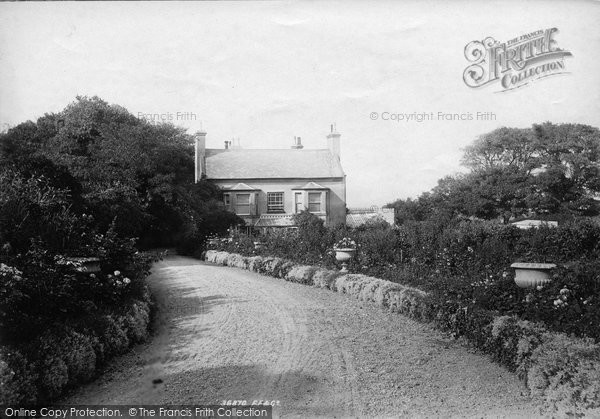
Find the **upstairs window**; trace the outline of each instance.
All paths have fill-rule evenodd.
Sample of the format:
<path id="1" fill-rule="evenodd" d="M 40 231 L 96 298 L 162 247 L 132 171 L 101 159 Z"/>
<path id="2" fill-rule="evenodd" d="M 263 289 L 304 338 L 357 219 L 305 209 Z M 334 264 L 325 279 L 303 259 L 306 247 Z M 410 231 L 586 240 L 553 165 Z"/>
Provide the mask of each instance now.
<path id="1" fill-rule="evenodd" d="M 323 195 L 319 192 L 309 192 L 308 195 L 308 208 L 309 212 L 314 213 L 318 213 L 322 212 L 322 208 L 321 195 Z"/>
<path id="2" fill-rule="evenodd" d="M 250 215 L 250 194 L 237 194 L 236 197 L 236 214 L 241 215 Z"/>
<path id="3" fill-rule="evenodd" d="M 283 192 L 267 192 L 267 213 L 284 213 L 284 196 Z"/>

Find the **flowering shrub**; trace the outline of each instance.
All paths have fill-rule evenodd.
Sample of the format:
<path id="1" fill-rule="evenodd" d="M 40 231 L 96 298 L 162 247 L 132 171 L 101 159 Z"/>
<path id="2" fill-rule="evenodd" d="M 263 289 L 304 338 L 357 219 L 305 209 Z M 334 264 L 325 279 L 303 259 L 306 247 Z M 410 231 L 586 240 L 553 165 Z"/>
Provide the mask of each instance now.
<path id="1" fill-rule="evenodd" d="M 559 267 L 553 272 L 553 279 L 549 284 L 532 290 L 524 291 L 525 295 L 519 307 L 516 311 L 521 316 L 532 320 L 544 322 L 555 330 L 577 335 L 594 337 L 597 341 L 600 337 L 600 324 L 598 320 L 600 316 L 600 259 L 591 261 L 580 261 Z"/>
<path id="2" fill-rule="evenodd" d="M 13 403 L 39 403 L 52 400 L 62 393 L 64 389 L 90 379 L 108 357 L 123 352 L 129 345 L 142 339 L 147 335 L 149 316 L 149 296 L 144 283 L 152 258 L 138 252 L 133 239 L 118 236 L 112 226 L 104 234 L 79 228 L 90 221 L 88 216 L 80 216 L 55 208 L 51 194 L 46 196 L 50 202 L 43 205 L 46 210 L 60 211 L 60 223 L 47 228 L 40 235 L 17 241 L 26 232 L 13 229 L 0 230 L 0 255 L 3 261 L 0 265 L 0 333 L 2 340 L 0 350 L 0 377 L 3 383 L 0 392 L 0 404 Z M 80 263 L 73 260 L 73 256 L 94 256 L 99 258 L 100 271 L 91 273 L 83 271 Z M 7 197 L 0 190 L 0 211 L 6 211 L 10 203 L 2 200 Z M 47 232 L 59 227 L 68 229 L 55 238 Z M 25 212 L 35 213 L 36 204 L 30 202 Z M 47 223 L 59 222 L 48 214 Z M 12 243 L 3 243 L 6 238 L 15 238 Z"/>
<path id="3" fill-rule="evenodd" d="M 0 402 L 3 404 L 20 404 L 18 403 L 32 404 L 36 402 L 37 398 L 37 392 L 36 383 L 38 379 L 37 371 L 34 365 L 28 362 L 26 357 L 18 349 L 11 347 L 0 347 Z"/>
<path id="4" fill-rule="evenodd" d="M 545 341 L 534 350 L 530 359 L 531 366 L 527 372 L 527 380 L 533 394 L 541 397 L 563 416 L 582 416 L 597 417 L 600 413 L 600 403 L 598 399 L 600 392 L 600 352 L 597 345 L 588 340 L 568 339 L 564 334 L 547 335 Z"/>
<path id="5" fill-rule="evenodd" d="M 340 240 L 334 245 L 334 249 L 356 249 L 356 242 L 350 238 L 349 237 L 345 237 Z"/>
<path id="6" fill-rule="evenodd" d="M 126 302 L 118 314 L 103 312 L 82 319 L 72 320 L 67 324 L 57 324 L 49 328 L 43 333 L 17 348 L 13 346 L 0 347 L 0 404 L 45 403 L 57 397 L 67 388 L 89 380 L 95 375 L 96 371 L 111 356 L 122 353 L 132 344 L 142 341 L 148 336 L 148 329 L 150 308 L 149 301 L 150 296 L 147 291 L 141 294 L 143 299 Z"/>
<path id="7" fill-rule="evenodd" d="M 437 295 L 440 301 L 450 300 L 473 309 L 497 311 L 507 315 L 517 315 L 524 319 L 545 323 L 554 330 L 600 339 L 600 324 L 593 319 L 598 318 L 600 310 L 599 286 L 600 258 L 600 226 L 587 221 L 578 221 L 555 228 L 548 227 L 526 230 L 488 222 L 454 221 L 448 223 L 424 222 L 407 222 L 398 229 L 381 224 L 349 230 L 343 228 L 325 229 L 318 220 L 304 214 L 304 226 L 296 231 L 278 231 L 259 238 L 265 244 L 261 250 L 250 245 L 256 238 L 236 236 L 234 243 L 248 242 L 248 245 L 233 247 L 230 241 L 219 248 L 244 255 L 277 256 L 305 265 L 309 264 L 329 268 L 336 267 L 334 246 L 352 246 L 353 241 L 356 245 L 356 255 L 349 264 L 350 271 L 416 287 Z M 514 285 L 514 271 L 509 267 L 514 261 L 551 262 L 559 264 L 551 284 L 539 290 L 522 290 Z"/>
<path id="8" fill-rule="evenodd" d="M 428 293 L 418 289 L 359 274 L 342 275 L 338 272 L 321 268 L 312 270 L 288 262 L 292 266 L 286 280 L 294 280 L 302 275 L 303 283 L 344 293 L 364 301 L 370 301 L 392 312 L 404 314 L 418 320 L 428 321 L 457 337 L 464 336 L 476 347 L 493 355 L 496 360 L 514 371 L 525 381 L 532 394 L 544 400 L 550 412 L 570 416 L 589 415 L 595 417 L 600 411 L 600 345 L 589 339 L 580 339 L 549 331 L 543 324 L 522 320 L 514 316 L 500 315 L 496 312 L 485 310 L 462 301 L 443 299 L 440 294 Z M 247 267 L 253 266 L 249 261 L 257 258 L 212 251 L 205 253 L 205 260 L 213 263 L 224 258 L 227 266 L 227 260 L 247 259 Z M 277 258 L 260 258 L 267 263 L 261 266 L 261 272 L 279 278 L 278 268 L 287 262 Z"/>

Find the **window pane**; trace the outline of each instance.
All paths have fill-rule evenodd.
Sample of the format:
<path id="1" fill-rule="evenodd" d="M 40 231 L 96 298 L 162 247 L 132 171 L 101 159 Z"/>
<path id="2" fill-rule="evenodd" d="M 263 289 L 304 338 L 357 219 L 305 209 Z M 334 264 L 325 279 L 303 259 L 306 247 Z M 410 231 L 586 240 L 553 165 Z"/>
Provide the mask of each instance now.
<path id="1" fill-rule="evenodd" d="M 309 204 L 308 206 L 309 212 L 321 212 L 321 193 L 308 193 L 308 198 Z"/>
<path id="2" fill-rule="evenodd" d="M 250 194 L 237 194 L 236 197 L 236 213 L 240 215 L 249 215 L 250 213 Z"/>
<path id="3" fill-rule="evenodd" d="M 270 212 L 280 212 L 278 213 L 284 212 L 283 196 L 283 192 L 271 192 L 267 194 L 267 211 Z"/>

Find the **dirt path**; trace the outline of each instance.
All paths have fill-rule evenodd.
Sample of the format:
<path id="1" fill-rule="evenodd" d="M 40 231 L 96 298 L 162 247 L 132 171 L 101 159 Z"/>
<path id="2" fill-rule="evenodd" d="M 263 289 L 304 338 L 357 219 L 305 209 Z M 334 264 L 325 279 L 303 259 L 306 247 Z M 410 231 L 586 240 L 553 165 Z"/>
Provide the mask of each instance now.
<path id="1" fill-rule="evenodd" d="M 481 355 L 476 354 L 427 326 L 337 293 L 296 284 L 236 269 L 214 266 L 189 258 L 174 256 L 156 264 L 149 281 L 158 301 L 158 326 L 152 340 L 113 362 L 103 376 L 63 400 L 66 404 L 218 404 L 225 400 L 277 400 L 281 405 L 273 410 L 277 417 L 539 417 L 533 403 L 525 395 L 525 389 L 515 376 Z"/>

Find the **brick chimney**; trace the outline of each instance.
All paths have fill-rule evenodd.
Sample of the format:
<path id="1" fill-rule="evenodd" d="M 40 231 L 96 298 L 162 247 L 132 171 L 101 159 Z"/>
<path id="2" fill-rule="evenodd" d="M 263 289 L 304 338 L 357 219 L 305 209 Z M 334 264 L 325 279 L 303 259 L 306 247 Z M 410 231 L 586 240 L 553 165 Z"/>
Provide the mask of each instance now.
<path id="1" fill-rule="evenodd" d="M 336 155 L 339 160 L 340 158 L 340 134 L 336 130 L 335 124 L 331 124 L 330 128 L 330 132 L 327 136 L 327 140 L 328 148 L 335 157 Z"/>
<path id="2" fill-rule="evenodd" d="M 232 140 L 230 142 L 231 149 L 235 149 L 235 150 L 243 148 L 241 146 L 241 142 L 239 137 L 235 138 L 232 138 Z"/>
<path id="3" fill-rule="evenodd" d="M 195 135 L 195 183 L 199 182 L 202 178 L 206 176 L 206 136 L 207 132 L 203 131 L 198 131 Z"/>
<path id="4" fill-rule="evenodd" d="M 301 137 L 294 137 L 294 142 L 292 146 L 290 147 L 293 149 L 303 149 L 304 146 L 302 145 L 301 141 Z"/>

